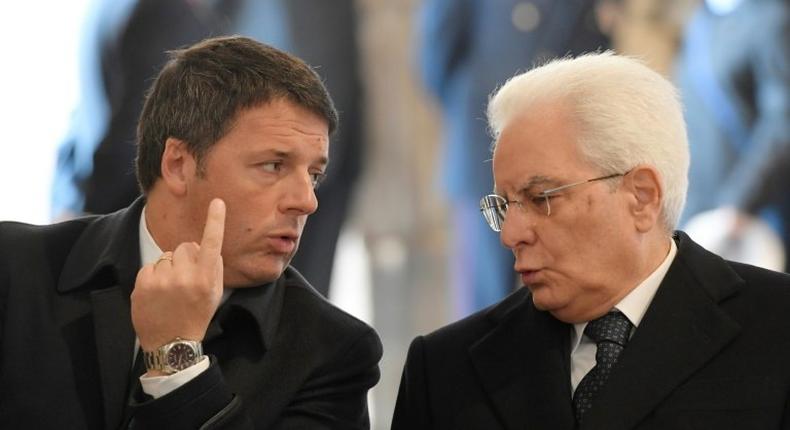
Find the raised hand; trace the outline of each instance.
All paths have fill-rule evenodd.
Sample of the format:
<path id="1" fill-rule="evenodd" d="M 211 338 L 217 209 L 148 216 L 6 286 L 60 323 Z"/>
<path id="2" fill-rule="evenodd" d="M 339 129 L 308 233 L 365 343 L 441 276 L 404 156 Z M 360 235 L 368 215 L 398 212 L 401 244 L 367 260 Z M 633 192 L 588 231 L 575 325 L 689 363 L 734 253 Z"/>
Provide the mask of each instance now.
<path id="1" fill-rule="evenodd" d="M 215 199 L 209 205 L 203 236 L 200 244 L 192 242 L 182 243 L 172 252 L 165 252 L 156 263 L 144 265 L 138 273 L 131 297 L 131 314 L 134 327 L 143 351 L 151 351 L 178 337 L 189 340 L 202 340 L 211 319 L 219 306 L 223 291 L 223 263 L 221 253 L 224 233 L 226 208 L 223 200 Z"/>

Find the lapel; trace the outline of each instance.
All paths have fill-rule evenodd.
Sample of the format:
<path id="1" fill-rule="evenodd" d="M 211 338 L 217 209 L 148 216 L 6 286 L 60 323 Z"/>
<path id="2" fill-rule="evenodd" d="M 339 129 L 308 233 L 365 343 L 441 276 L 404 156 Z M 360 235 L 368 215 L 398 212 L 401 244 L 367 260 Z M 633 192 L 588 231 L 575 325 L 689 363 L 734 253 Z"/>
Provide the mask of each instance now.
<path id="1" fill-rule="evenodd" d="M 92 317 L 105 424 L 105 428 L 118 428 L 126 408 L 132 362 L 135 336 L 131 320 L 129 299 L 140 264 L 138 225 L 144 201 L 141 197 L 130 207 L 118 212 L 93 219 L 80 236 L 68 256 L 59 280 L 57 289 L 62 294 L 78 297 L 88 292 Z M 85 345 L 72 345 L 73 348 L 84 349 Z"/>
<path id="2" fill-rule="evenodd" d="M 255 426 L 267 428 L 273 425 L 304 380 L 306 371 L 310 371 L 308 363 L 314 353 L 304 348 L 304 344 L 296 340 L 304 334 L 299 332 L 300 321 L 300 305 L 286 299 L 288 289 L 300 288 L 308 283 L 293 269 L 289 267 L 279 279 L 269 285 L 237 291 L 230 297 L 208 329 L 205 342 L 211 349 L 212 342 L 227 339 L 223 334 L 222 321 L 232 315 L 244 315 L 247 323 L 255 326 L 252 331 L 244 330 L 245 333 L 256 333 L 265 353 L 260 355 L 251 352 L 256 348 L 248 343 L 253 340 L 246 337 L 233 337 L 235 343 L 244 343 L 247 353 L 227 358 L 222 369 L 229 386 L 242 397 L 247 405 L 267 405 L 259 408 L 250 408 Z M 228 336 L 238 336 L 239 330 L 232 333 L 228 330 Z M 259 381 L 267 381 L 262 386 Z"/>
<path id="3" fill-rule="evenodd" d="M 526 425 L 531 429 L 572 429 L 574 425 L 571 401 L 569 363 L 569 346 L 570 326 L 559 321 L 546 312 L 541 312 L 534 308 L 529 290 L 522 288 L 501 304 L 491 310 L 488 316 L 495 326 L 468 350 L 478 377 L 497 414 L 507 429 L 523 429 Z"/>
<path id="4" fill-rule="evenodd" d="M 678 243 L 678 253 L 633 337 L 620 357 L 617 367 L 596 399 L 596 405 L 587 413 L 582 429 L 604 428 L 613 430 L 633 428 L 652 411 L 676 388 L 687 380 L 736 337 L 740 330 L 740 326 L 718 307 L 718 303 L 736 293 L 743 282 L 724 260 L 708 252 L 690 240 L 685 234 L 678 232 L 676 239 Z"/>
<path id="5" fill-rule="evenodd" d="M 203 342 L 208 344 L 219 338 L 225 331 L 224 324 L 230 319 L 236 318 L 237 315 L 243 315 L 246 323 L 251 325 L 251 329 L 256 335 L 263 351 L 270 348 L 276 334 L 281 312 L 283 296 L 283 284 L 278 281 L 252 288 L 241 288 L 234 291 L 227 301 L 218 310 L 208 328 Z"/>

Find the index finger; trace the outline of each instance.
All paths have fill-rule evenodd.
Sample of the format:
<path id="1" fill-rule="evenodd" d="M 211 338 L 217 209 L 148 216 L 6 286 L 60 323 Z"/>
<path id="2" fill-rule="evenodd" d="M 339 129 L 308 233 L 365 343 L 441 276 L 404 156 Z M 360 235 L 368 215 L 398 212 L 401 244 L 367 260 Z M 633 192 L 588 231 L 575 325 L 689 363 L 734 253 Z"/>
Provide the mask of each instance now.
<path id="1" fill-rule="evenodd" d="M 212 200 L 209 206 L 206 221 L 198 255 L 198 262 L 202 265 L 209 266 L 213 265 L 220 256 L 221 252 L 224 234 L 224 227 L 226 211 L 226 207 L 222 199 L 217 198 Z"/>

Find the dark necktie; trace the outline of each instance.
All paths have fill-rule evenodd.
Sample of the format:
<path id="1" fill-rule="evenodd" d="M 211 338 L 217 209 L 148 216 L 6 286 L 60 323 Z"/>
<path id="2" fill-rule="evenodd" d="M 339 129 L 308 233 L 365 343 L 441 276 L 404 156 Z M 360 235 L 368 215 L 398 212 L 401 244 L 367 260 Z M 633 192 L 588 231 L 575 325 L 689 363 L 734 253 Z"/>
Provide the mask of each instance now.
<path id="1" fill-rule="evenodd" d="M 576 389 L 573 399 L 573 403 L 577 422 L 581 424 L 584 414 L 591 408 L 596 394 L 605 383 L 625 346 L 628 340 L 632 325 L 628 319 L 620 311 L 612 311 L 601 317 L 588 323 L 584 332 L 590 338 L 597 343 L 596 364 L 583 378 Z"/>

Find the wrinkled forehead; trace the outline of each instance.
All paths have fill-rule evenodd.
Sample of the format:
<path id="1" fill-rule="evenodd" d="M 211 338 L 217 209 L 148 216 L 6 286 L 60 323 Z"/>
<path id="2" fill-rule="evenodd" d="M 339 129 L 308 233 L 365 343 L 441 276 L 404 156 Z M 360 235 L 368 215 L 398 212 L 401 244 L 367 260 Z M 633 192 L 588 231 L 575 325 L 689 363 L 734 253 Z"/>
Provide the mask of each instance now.
<path id="1" fill-rule="evenodd" d="M 514 117 L 504 127 L 498 137 L 493 154 L 492 165 L 494 180 L 497 190 L 513 192 L 528 187 L 541 186 L 545 188 L 562 185 L 566 180 L 594 171 L 579 150 L 577 128 L 564 110 L 555 106 L 540 110 L 533 110 Z"/>

